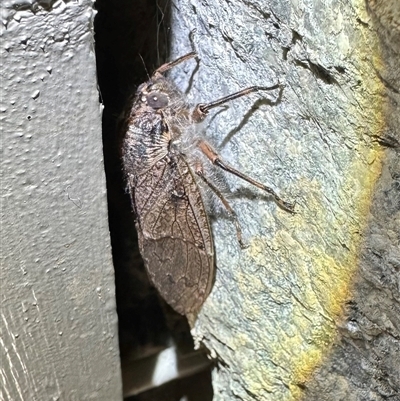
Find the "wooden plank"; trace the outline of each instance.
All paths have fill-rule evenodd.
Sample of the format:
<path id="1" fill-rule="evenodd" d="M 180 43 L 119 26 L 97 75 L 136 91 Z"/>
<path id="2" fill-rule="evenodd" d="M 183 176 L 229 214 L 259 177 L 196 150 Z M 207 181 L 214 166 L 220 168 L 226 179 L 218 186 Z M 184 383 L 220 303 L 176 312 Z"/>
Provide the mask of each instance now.
<path id="1" fill-rule="evenodd" d="M 80 2 L 48 2 L 49 8 L 45 10 L 36 2 L 21 8 L 16 1 L 4 3 L 1 11 L 7 25 L 2 34 L 1 57 L 3 67 L 1 71 L 1 97 L 3 157 L 1 161 L 2 187 L 1 318 L 1 387 L 4 400 L 122 400 L 113 268 L 109 240 L 101 131 L 101 107 L 98 99 L 92 26 L 94 14 L 91 1 Z"/>

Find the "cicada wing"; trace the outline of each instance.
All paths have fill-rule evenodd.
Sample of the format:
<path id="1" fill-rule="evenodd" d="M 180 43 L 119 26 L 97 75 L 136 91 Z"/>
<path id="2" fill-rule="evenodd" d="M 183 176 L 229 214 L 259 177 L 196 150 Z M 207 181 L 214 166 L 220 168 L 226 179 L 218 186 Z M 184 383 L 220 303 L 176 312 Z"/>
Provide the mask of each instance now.
<path id="1" fill-rule="evenodd" d="M 214 259 L 212 238 L 207 214 L 199 190 L 192 172 L 184 159 L 176 155 L 173 161 L 164 159 L 157 162 L 144 174 L 139 177 L 134 189 L 133 198 L 137 219 L 137 226 L 139 234 L 139 247 L 149 276 L 153 284 L 167 303 L 182 315 L 197 314 L 210 291 L 214 280 Z"/>

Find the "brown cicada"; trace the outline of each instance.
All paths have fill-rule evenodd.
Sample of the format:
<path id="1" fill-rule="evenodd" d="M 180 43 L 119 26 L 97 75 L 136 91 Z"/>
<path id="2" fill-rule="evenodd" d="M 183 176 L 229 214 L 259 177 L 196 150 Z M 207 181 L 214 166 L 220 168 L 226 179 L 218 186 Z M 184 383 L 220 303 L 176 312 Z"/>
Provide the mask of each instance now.
<path id="1" fill-rule="evenodd" d="M 226 164 L 208 142 L 198 135 L 196 124 L 204 120 L 210 110 L 232 100 L 256 91 L 279 89 L 279 84 L 269 87 L 253 86 L 210 103 L 193 105 L 188 103 L 183 93 L 162 74 L 178 64 L 195 57 L 196 53 L 192 52 L 158 68 L 148 81 L 138 87 L 125 121 L 126 129 L 122 147 L 124 169 L 135 215 L 139 241 L 139 248 L 151 281 L 166 302 L 179 313 L 187 316 L 197 314 L 211 290 L 215 275 L 213 242 L 208 214 L 210 201 L 222 205 L 235 223 L 239 243 L 243 246 L 241 230 L 235 214 L 223 194 L 230 190 L 223 178 L 223 170 L 235 175 L 272 195 L 274 200 L 284 209 L 292 213 L 293 205 L 283 200 L 270 188 L 252 179 Z"/>

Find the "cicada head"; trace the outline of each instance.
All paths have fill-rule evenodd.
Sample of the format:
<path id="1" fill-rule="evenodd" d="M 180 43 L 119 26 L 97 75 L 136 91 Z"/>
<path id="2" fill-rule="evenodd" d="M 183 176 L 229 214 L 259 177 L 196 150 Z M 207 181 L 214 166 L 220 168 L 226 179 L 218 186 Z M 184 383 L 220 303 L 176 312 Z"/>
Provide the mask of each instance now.
<path id="1" fill-rule="evenodd" d="M 157 72 L 150 80 L 140 85 L 136 93 L 136 102 L 149 111 L 167 111 L 173 107 L 175 110 L 185 105 L 184 98 L 176 86 L 162 75 Z"/>

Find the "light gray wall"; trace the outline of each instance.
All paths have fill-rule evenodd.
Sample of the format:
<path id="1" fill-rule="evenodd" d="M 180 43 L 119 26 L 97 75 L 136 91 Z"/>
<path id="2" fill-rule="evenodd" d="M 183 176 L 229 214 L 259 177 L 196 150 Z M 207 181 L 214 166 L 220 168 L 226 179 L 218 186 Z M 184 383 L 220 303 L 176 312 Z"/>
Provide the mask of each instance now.
<path id="1" fill-rule="evenodd" d="M 1 305 L 1 386 L 3 400 L 102 400 L 122 400 L 113 268 L 109 238 L 101 131 L 102 110 L 97 89 L 92 25 L 94 16 L 93 1 L 78 2 L 34 2 L 12 1 L 2 2 L 3 30 L 1 34 L 1 124 L 2 146 L 1 172 L 2 198 Z"/>

